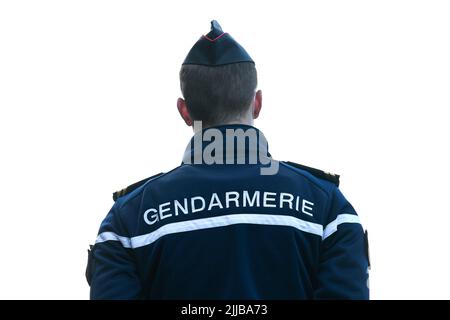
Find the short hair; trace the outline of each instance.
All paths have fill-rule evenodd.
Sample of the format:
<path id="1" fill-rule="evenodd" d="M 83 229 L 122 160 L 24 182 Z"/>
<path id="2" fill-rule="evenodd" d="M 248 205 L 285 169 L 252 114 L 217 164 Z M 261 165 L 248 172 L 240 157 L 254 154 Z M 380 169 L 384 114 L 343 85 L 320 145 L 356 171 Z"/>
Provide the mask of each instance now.
<path id="1" fill-rule="evenodd" d="M 181 90 L 187 106 L 190 115 L 193 120 L 201 120 L 205 126 L 209 126 L 221 124 L 225 122 L 234 120 L 244 114 L 248 109 L 254 97 L 257 84 L 257 73 L 254 63 L 250 62 L 237 63 L 218 66 L 188 65 L 190 64 L 182 65 L 180 72 L 180 82 Z"/>

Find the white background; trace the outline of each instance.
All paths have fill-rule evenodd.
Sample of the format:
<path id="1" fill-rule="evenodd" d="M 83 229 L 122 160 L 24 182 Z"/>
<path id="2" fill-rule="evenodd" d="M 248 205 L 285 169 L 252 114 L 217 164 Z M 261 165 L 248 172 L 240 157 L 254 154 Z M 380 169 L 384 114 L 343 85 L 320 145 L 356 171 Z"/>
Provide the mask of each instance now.
<path id="1" fill-rule="evenodd" d="M 88 245 L 94 241 L 101 221 L 112 205 L 111 193 L 147 176 L 176 167 L 192 134 L 177 115 L 176 100 L 179 95 L 178 71 L 187 52 L 198 38 L 209 31 L 210 20 L 217 19 L 225 30 L 246 47 L 255 61 L 259 74 L 259 88 L 263 90 L 263 110 L 256 124 L 268 137 L 273 157 L 282 160 L 290 160 L 341 174 L 341 189 L 357 210 L 370 235 L 372 265 L 371 278 L 371 298 L 376 299 L 450 299 L 449 201 L 450 163 L 449 127 L 450 87 L 450 4 L 446 1 L 269 1 L 90 1 L 1 1 L 0 6 L 0 256 L 0 298 L 49 299 L 87 299 L 89 289 L 84 277 Z"/>

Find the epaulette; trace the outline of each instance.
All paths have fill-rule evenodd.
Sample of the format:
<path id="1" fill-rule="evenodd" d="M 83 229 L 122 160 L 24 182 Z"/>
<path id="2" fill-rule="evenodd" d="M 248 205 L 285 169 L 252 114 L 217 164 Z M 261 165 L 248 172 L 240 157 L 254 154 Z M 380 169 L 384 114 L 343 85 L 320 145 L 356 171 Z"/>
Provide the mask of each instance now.
<path id="1" fill-rule="evenodd" d="M 113 193 L 113 200 L 115 201 L 119 198 L 130 193 L 136 189 L 144 184 L 151 179 L 152 179 L 163 174 L 162 172 L 157 174 L 137 182 L 130 185 L 125 188 L 122 189 Z"/>
<path id="2" fill-rule="evenodd" d="M 307 171 L 313 175 L 317 177 L 331 182 L 337 186 L 339 186 L 339 181 L 340 175 L 334 174 L 317 169 L 299 164 L 293 162 L 287 161 L 282 161 L 287 164 L 300 169 Z"/>

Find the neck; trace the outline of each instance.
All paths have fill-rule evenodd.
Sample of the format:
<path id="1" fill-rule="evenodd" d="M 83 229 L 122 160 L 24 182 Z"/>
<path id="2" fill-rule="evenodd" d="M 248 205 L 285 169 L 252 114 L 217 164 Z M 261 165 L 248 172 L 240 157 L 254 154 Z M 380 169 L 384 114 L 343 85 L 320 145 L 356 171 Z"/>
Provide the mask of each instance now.
<path id="1" fill-rule="evenodd" d="M 251 114 L 247 114 L 239 119 L 235 119 L 218 123 L 214 123 L 210 124 L 206 123 L 202 123 L 200 121 L 194 121 L 193 129 L 194 133 L 199 132 L 197 131 L 212 127 L 224 125 L 244 125 L 253 126 L 254 124 L 254 120 Z M 201 123 L 201 126 L 199 124 Z"/>

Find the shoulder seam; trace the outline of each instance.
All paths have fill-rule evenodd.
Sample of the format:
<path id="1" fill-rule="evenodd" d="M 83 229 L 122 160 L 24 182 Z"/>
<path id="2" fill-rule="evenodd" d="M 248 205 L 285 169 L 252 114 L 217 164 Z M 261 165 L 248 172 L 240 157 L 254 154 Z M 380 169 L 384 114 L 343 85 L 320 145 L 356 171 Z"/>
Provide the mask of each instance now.
<path id="1" fill-rule="evenodd" d="M 322 170 L 311 167 L 310 167 L 293 162 L 289 161 L 282 161 L 286 164 L 292 167 L 308 172 L 317 178 L 328 181 L 339 187 L 339 181 L 340 175 L 336 174 L 333 174 Z"/>
<path id="2" fill-rule="evenodd" d="M 141 189 L 141 191 L 136 193 L 136 194 L 129 198 L 124 201 L 120 205 L 118 208 L 118 210 L 122 209 L 125 204 L 133 199 L 138 196 L 141 192 L 149 183 L 154 181 L 173 172 L 178 169 L 182 167 L 184 164 L 179 165 L 181 166 L 176 167 L 169 171 L 158 176 L 153 179 L 151 179 L 143 184 L 143 185 L 132 191 L 133 192 L 139 189 Z M 116 203 L 120 201 L 120 198 L 118 198 L 116 202 Z"/>
<path id="3" fill-rule="evenodd" d="M 292 171 L 293 171 L 298 174 L 305 178 L 316 186 L 329 196 L 331 192 L 331 187 L 328 191 L 326 190 L 315 181 L 306 175 L 302 174 L 303 173 L 297 170 L 302 170 L 297 168 L 296 168 L 288 164 L 283 161 L 280 161 L 280 163 Z M 334 183 L 327 181 L 334 186 L 336 185 L 332 184 Z"/>

